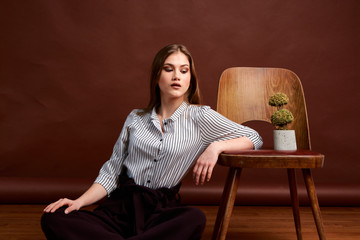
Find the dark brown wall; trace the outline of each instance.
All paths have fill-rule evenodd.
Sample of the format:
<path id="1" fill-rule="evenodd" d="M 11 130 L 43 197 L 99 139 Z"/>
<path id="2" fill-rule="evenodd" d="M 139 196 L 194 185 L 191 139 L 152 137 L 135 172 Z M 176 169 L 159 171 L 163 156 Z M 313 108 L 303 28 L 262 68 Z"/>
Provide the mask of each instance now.
<path id="1" fill-rule="evenodd" d="M 92 178 L 96 176 L 100 167 L 109 157 L 125 118 L 131 109 L 145 107 L 148 97 L 148 73 L 153 56 L 163 46 L 173 42 L 186 44 L 193 54 L 203 95 L 203 103 L 216 108 L 217 80 L 224 69 L 235 66 L 274 67 L 288 68 L 295 72 L 302 80 L 307 103 L 313 149 L 326 154 L 325 168 L 313 172 L 318 188 L 320 202 L 329 197 L 328 203 L 339 204 L 353 204 L 360 202 L 360 187 L 358 147 L 359 79 L 359 41 L 360 5 L 358 0 L 334 1 L 330 0 L 314 1 L 251 1 L 159 1 L 128 0 L 100 1 L 8 1 L 0 2 L 0 177 L 13 178 L 21 177 L 30 178 L 48 177 L 59 178 Z M 251 183 L 254 190 L 262 182 L 283 188 L 282 181 L 286 181 L 286 173 L 249 170 L 244 175 L 243 185 Z M 269 190 L 259 187 L 259 192 Z M 265 137 L 270 133 L 261 132 Z M 271 142 L 266 142 L 266 146 L 271 146 Z M 224 175 L 220 170 L 216 175 Z M 341 196 L 335 200 L 330 198 Z"/>

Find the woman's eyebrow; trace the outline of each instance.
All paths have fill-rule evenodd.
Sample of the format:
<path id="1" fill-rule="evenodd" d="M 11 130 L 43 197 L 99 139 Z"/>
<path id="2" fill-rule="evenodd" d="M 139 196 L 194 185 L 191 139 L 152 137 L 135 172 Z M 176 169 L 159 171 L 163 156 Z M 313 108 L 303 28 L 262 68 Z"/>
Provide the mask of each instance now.
<path id="1" fill-rule="evenodd" d="M 168 63 L 164 63 L 164 67 L 166 65 L 174 66 L 174 64 Z M 180 65 L 180 67 L 190 66 L 188 65 L 190 64 L 184 64 Z"/>

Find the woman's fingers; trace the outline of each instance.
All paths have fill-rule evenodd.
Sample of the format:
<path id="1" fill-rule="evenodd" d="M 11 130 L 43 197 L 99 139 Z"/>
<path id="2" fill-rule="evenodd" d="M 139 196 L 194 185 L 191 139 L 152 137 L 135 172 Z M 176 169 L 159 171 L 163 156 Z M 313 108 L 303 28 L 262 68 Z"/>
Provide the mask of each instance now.
<path id="1" fill-rule="evenodd" d="M 76 211 L 80 209 L 79 203 L 75 201 L 72 201 L 72 202 L 67 209 L 64 210 L 65 214 L 68 214 L 73 211 L 76 210 Z"/>
<path id="2" fill-rule="evenodd" d="M 205 181 L 206 176 L 208 172 L 208 166 L 205 166 L 202 170 L 200 174 L 200 185 L 203 185 Z"/>
<path id="3" fill-rule="evenodd" d="M 196 185 L 202 185 L 206 182 L 204 181 L 210 181 L 212 174 L 212 173 L 214 166 L 213 164 L 201 164 L 199 161 L 195 166 L 193 172 L 193 178 Z"/>
<path id="4" fill-rule="evenodd" d="M 75 210 L 73 206 L 68 207 L 67 209 L 65 209 L 64 213 L 67 214 L 68 214 L 74 210 Z"/>
<path id="5" fill-rule="evenodd" d="M 49 212 L 53 213 L 54 212 L 61 207 L 66 205 L 70 206 L 71 205 L 73 201 L 69 199 L 63 198 L 65 199 L 60 199 L 57 201 L 48 205 L 44 210 L 44 212 Z"/>
<path id="6" fill-rule="evenodd" d="M 209 165 L 207 172 L 207 176 L 206 181 L 209 182 L 211 178 L 214 166 L 215 165 L 211 165 L 210 167 Z"/>
<path id="7" fill-rule="evenodd" d="M 53 213 L 54 212 L 61 207 L 68 204 L 68 199 L 62 199 L 59 201 L 57 201 L 50 211 L 51 212 Z"/>
<path id="8" fill-rule="evenodd" d="M 196 164 L 193 171 L 193 179 L 196 185 L 198 185 L 200 176 L 200 171 L 201 173 L 202 169 L 197 162 Z"/>
<path id="9" fill-rule="evenodd" d="M 200 182 L 201 186 L 206 181 L 210 181 L 213 172 L 213 168 L 214 168 L 218 158 L 219 152 L 216 147 L 215 143 L 211 143 L 206 149 L 199 157 L 194 167 L 193 174 L 194 181 L 197 186 Z"/>
<path id="10" fill-rule="evenodd" d="M 56 204 L 60 202 L 62 199 L 59 199 L 59 200 L 48 205 L 44 210 L 44 212 L 50 212 Z"/>

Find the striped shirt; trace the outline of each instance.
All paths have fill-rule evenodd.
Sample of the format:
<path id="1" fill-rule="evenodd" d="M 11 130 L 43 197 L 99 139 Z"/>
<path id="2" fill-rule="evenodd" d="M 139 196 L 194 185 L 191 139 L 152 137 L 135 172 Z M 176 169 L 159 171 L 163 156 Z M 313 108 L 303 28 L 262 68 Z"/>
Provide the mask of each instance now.
<path id="1" fill-rule="evenodd" d="M 248 137 L 253 143 L 256 149 L 262 148 L 262 140 L 258 133 L 252 129 L 231 121 L 207 106 L 190 105 L 185 102 L 183 102 L 170 118 L 163 120 L 163 132 L 157 115 L 155 109 L 148 113 L 143 113 L 142 110 L 133 110 L 128 116 L 118 139 L 114 147 L 111 158 L 103 165 L 95 182 L 101 184 L 109 194 L 116 188 L 119 175 L 123 169 L 127 169 L 127 175 L 134 180 L 136 184 L 148 187 L 154 189 L 165 187 L 169 188 L 178 184 L 200 155 L 207 147 L 211 142 L 226 140 L 241 137 Z"/>

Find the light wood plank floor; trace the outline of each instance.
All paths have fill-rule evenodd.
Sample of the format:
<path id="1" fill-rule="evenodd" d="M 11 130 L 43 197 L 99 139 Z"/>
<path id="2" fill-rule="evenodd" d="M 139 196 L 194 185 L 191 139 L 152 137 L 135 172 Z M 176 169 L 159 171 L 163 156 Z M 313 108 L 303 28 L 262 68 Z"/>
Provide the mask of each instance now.
<path id="1" fill-rule="evenodd" d="M 227 238 L 229 240 L 241 239 L 252 240 L 287 240 L 296 239 L 291 207 L 264 207 L 242 206 L 235 206 Z M 0 240 L 43 240 L 45 238 L 41 231 L 39 219 L 40 219 L 44 205 L 0 205 Z M 360 208 L 352 207 L 321 207 L 327 238 L 330 240 L 360 240 Z M 301 207 L 301 216 L 304 240 L 318 239 L 310 207 Z M 211 235 L 215 220 L 217 211 L 217 207 L 213 206 L 198 206 L 207 215 L 207 225 L 202 240 L 206 240 L 211 239 Z"/>

